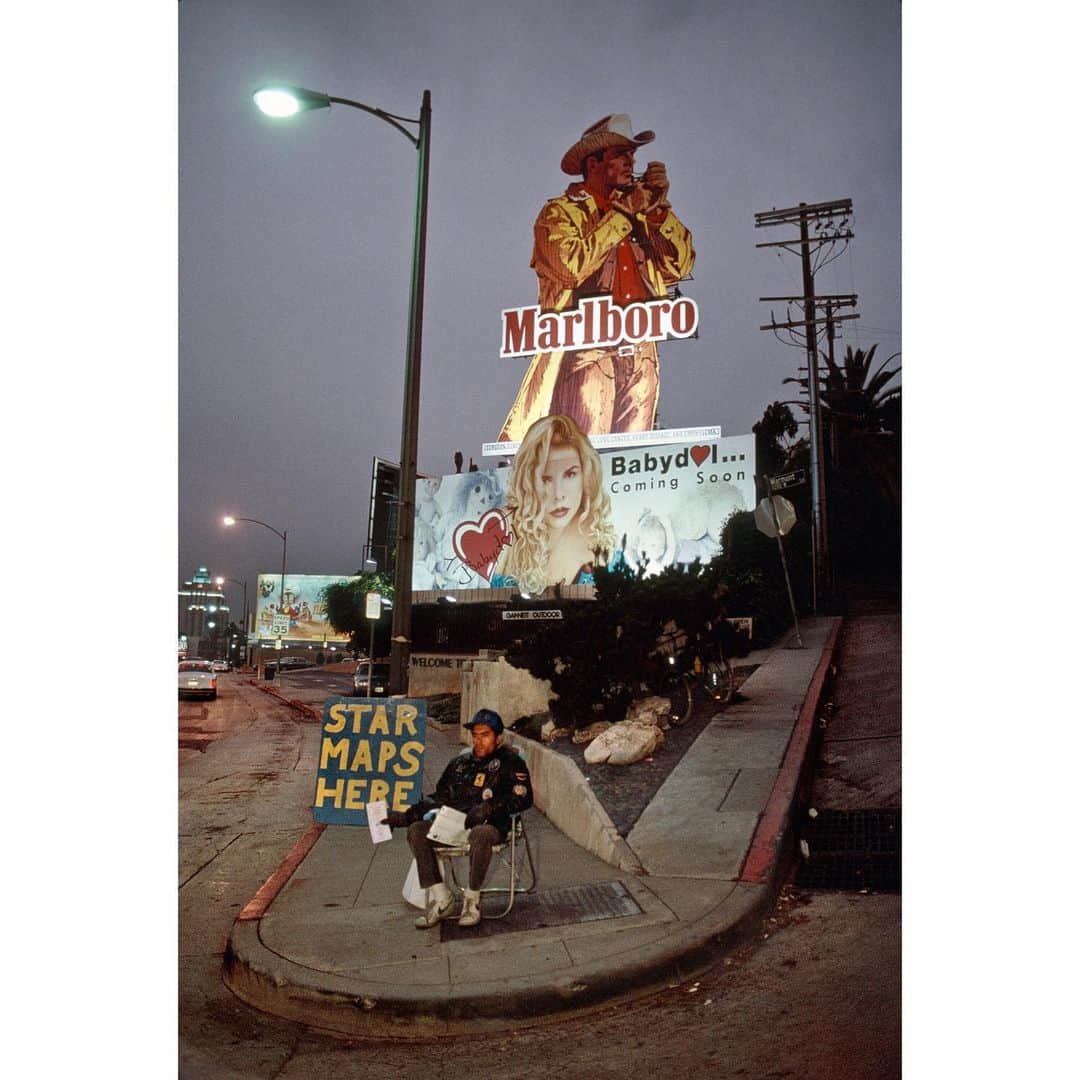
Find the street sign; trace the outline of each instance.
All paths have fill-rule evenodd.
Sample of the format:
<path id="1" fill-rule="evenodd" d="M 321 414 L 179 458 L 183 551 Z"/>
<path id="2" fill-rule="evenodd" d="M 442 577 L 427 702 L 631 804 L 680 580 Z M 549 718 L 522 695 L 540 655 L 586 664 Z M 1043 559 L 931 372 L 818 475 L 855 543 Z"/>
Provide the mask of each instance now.
<path id="1" fill-rule="evenodd" d="M 271 634 L 279 638 L 287 636 L 289 631 L 289 616 L 287 615 L 276 615 L 272 616 Z"/>
<path id="2" fill-rule="evenodd" d="M 381 612 L 381 604 L 382 596 L 377 592 L 366 592 L 366 599 L 365 617 L 369 620 L 379 620 Z"/>
<path id="3" fill-rule="evenodd" d="M 796 515 L 794 507 L 791 502 L 782 496 L 775 495 L 770 498 L 763 498 L 755 509 L 754 514 L 755 523 L 759 531 L 771 538 L 786 535 L 796 522 Z"/>
<path id="4" fill-rule="evenodd" d="M 771 478 L 771 488 L 774 493 L 806 482 L 806 472 L 802 469 L 797 469 Z"/>

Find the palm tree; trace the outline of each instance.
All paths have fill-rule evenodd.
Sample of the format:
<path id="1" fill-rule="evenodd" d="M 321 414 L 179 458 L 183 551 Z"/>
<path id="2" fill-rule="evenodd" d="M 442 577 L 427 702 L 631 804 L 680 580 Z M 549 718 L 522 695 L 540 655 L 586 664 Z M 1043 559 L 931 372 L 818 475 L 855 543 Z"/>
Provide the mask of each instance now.
<path id="1" fill-rule="evenodd" d="M 892 509 L 898 513 L 900 500 L 899 451 L 901 387 L 887 385 L 900 374 L 900 366 L 887 367 L 899 354 L 892 355 L 871 374 L 876 344 L 867 351 L 847 347 L 841 367 L 826 356 L 826 373 L 821 392 L 824 419 L 829 426 L 832 464 L 834 471 L 850 467 L 865 473 Z"/>
<path id="2" fill-rule="evenodd" d="M 831 544 L 840 572 L 857 579 L 870 575 L 892 577 L 899 573 L 900 477 L 900 437 L 901 387 L 888 385 L 900 374 L 900 366 L 889 366 L 900 354 L 892 355 L 873 371 L 876 344 L 865 351 L 848 346 L 840 365 L 825 355 L 825 369 L 820 385 L 820 402 L 828 452 L 826 456 Z M 807 388 L 807 379 L 792 378 L 783 380 Z M 810 412 L 806 401 L 798 401 L 804 411 Z"/>
<path id="3" fill-rule="evenodd" d="M 887 384 L 900 373 L 900 366 L 891 369 L 886 366 L 900 354 L 892 354 L 871 376 L 870 372 L 877 344 L 867 350 L 847 348 L 840 367 L 829 357 L 825 355 L 826 373 L 821 392 L 822 403 L 834 425 L 841 430 L 861 434 L 874 434 L 887 431 L 898 435 L 899 411 L 900 387 L 896 386 L 886 389 Z"/>

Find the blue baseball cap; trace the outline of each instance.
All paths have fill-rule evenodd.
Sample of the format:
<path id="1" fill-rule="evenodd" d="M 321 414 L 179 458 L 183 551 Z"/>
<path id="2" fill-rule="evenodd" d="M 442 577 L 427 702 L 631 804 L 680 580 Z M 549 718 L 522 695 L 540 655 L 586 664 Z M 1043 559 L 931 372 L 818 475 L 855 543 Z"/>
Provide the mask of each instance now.
<path id="1" fill-rule="evenodd" d="M 497 735 L 502 733 L 504 729 L 504 724 L 499 714 L 493 710 L 485 708 L 481 708 L 475 714 L 464 726 L 469 729 L 478 724 L 488 726 Z"/>

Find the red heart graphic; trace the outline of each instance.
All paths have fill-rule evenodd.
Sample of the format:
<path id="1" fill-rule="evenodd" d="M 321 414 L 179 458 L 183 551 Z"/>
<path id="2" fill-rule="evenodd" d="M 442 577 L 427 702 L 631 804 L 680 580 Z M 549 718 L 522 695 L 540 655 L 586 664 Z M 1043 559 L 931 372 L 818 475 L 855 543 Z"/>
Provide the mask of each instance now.
<path id="1" fill-rule="evenodd" d="M 483 514 L 478 521 L 461 522 L 454 530 L 452 541 L 455 553 L 464 564 L 489 581 L 499 554 L 511 539 L 507 518 L 500 509 L 492 509 Z"/>
<path id="2" fill-rule="evenodd" d="M 695 445 L 690 450 L 690 456 L 699 467 L 710 455 L 711 451 L 709 446 L 704 445 Z"/>

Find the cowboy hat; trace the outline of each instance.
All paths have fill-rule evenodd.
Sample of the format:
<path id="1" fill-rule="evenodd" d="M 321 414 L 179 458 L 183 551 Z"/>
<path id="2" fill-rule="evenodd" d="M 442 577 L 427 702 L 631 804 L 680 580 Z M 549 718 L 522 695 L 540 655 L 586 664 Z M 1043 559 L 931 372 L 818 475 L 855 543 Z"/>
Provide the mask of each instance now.
<path id="1" fill-rule="evenodd" d="M 625 114 L 614 114 L 605 117 L 586 129 L 580 139 L 563 155 L 561 169 L 565 174 L 580 176 L 584 159 L 592 154 L 610 147 L 625 147 L 633 149 L 652 141 L 655 137 L 655 133 L 649 129 L 633 135 L 629 116 Z"/>

